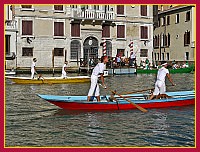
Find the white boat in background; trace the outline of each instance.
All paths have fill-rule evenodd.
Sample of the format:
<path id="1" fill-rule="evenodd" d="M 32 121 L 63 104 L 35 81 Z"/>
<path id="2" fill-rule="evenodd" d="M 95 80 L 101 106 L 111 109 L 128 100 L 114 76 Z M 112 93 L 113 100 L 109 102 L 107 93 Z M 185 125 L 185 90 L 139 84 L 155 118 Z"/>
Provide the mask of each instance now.
<path id="1" fill-rule="evenodd" d="M 12 75 L 16 75 L 16 71 L 12 70 L 5 70 L 5 75 L 7 76 Z"/>

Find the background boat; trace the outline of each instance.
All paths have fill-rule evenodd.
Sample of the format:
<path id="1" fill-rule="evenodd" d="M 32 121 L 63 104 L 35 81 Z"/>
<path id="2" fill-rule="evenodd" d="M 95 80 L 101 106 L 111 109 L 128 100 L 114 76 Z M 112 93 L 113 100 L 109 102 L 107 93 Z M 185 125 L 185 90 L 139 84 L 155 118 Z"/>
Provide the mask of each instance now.
<path id="1" fill-rule="evenodd" d="M 80 76 L 68 77 L 64 79 L 65 78 L 59 77 L 43 77 L 39 79 L 37 78 L 32 79 L 29 77 L 18 77 L 10 76 L 6 76 L 6 79 L 10 79 L 13 82 L 17 84 L 49 84 L 66 83 L 81 83 L 90 82 L 90 77 L 88 76 Z"/>
<path id="2" fill-rule="evenodd" d="M 169 72 L 172 73 L 191 73 L 189 72 L 193 71 L 194 67 L 192 65 L 191 67 L 185 68 L 171 69 L 169 69 Z M 149 73 L 157 73 L 158 69 L 138 69 L 137 68 L 136 73 L 148 74 Z"/>

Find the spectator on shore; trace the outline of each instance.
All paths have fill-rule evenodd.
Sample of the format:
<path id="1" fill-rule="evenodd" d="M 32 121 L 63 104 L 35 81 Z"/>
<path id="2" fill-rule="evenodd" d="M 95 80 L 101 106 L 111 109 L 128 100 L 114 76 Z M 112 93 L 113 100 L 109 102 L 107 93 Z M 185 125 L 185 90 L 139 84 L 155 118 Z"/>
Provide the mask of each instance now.
<path id="1" fill-rule="evenodd" d="M 184 62 L 184 65 L 183 63 L 182 68 L 186 68 L 189 67 L 188 62 Z"/>
<path id="2" fill-rule="evenodd" d="M 149 62 L 148 58 L 146 58 L 145 63 L 145 69 L 150 69 L 149 66 Z"/>
<path id="3" fill-rule="evenodd" d="M 119 55 L 116 55 L 116 58 L 117 66 L 120 66 L 121 62 L 121 59 Z"/>
<path id="4" fill-rule="evenodd" d="M 132 66 L 133 68 L 133 63 L 136 59 L 136 54 L 132 52 L 130 54 L 130 59 L 129 66 Z"/>
<path id="5" fill-rule="evenodd" d="M 124 54 L 121 58 L 121 65 L 124 66 L 125 66 L 126 60 L 126 58 Z"/>

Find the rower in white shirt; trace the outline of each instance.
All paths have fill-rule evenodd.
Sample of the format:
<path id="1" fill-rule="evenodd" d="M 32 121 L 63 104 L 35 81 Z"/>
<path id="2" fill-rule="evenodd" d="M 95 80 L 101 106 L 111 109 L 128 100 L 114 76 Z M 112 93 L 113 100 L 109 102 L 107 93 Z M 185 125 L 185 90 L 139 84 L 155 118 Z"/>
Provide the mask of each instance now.
<path id="1" fill-rule="evenodd" d="M 101 59 L 101 63 L 98 63 L 93 70 L 91 77 L 91 85 L 88 93 L 88 97 L 87 101 L 90 101 L 91 100 L 91 96 L 93 96 L 94 95 L 97 99 L 98 103 L 100 100 L 100 94 L 99 90 L 98 77 L 100 74 L 100 78 L 102 82 L 102 84 L 106 90 L 106 86 L 104 82 L 104 78 L 103 76 L 106 65 L 106 64 L 108 61 L 108 57 L 106 56 L 102 56 Z"/>
<path id="2" fill-rule="evenodd" d="M 65 61 L 63 66 L 62 69 L 62 76 L 61 77 L 65 79 L 67 76 L 66 69 L 67 71 L 67 66 L 68 62 L 66 61 Z"/>
<path id="3" fill-rule="evenodd" d="M 167 77 L 174 87 L 174 85 L 175 85 L 172 80 L 171 75 L 170 77 L 169 70 L 165 68 L 167 67 L 167 62 L 163 61 L 161 65 L 162 67 L 158 70 L 156 83 L 155 84 L 155 88 L 153 93 L 150 97 L 149 100 L 153 99 L 154 97 L 160 94 L 165 94 L 166 92 L 165 78 L 167 75 Z"/>
<path id="4" fill-rule="evenodd" d="M 34 79 L 34 74 L 37 74 L 35 66 L 36 66 L 37 59 L 35 58 L 33 58 L 33 61 L 31 67 L 31 79 Z"/>

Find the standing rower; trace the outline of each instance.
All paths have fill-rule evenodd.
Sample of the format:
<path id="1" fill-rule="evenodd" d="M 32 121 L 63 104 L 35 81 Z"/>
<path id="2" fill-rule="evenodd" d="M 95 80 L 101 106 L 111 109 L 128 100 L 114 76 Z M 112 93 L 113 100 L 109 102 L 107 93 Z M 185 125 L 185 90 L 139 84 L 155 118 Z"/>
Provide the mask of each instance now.
<path id="1" fill-rule="evenodd" d="M 170 70 L 166 69 L 167 65 L 167 62 L 163 61 L 161 65 L 162 67 L 158 70 L 156 83 L 155 84 L 155 88 L 153 93 L 150 97 L 149 100 L 153 99 L 156 95 L 163 94 L 165 94 L 166 90 L 165 79 L 166 75 L 167 77 L 173 86 L 175 85 L 173 82 L 169 73 L 169 71 Z"/>
<path id="2" fill-rule="evenodd" d="M 67 76 L 67 72 L 66 74 L 68 61 L 65 61 L 63 66 L 62 69 L 62 76 L 61 77 L 65 79 Z"/>
<path id="3" fill-rule="evenodd" d="M 101 59 L 101 63 L 98 63 L 93 70 L 91 77 L 91 85 L 89 90 L 88 95 L 87 101 L 90 101 L 91 99 L 91 95 L 92 97 L 94 93 L 94 95 L 97 99 L 98 103 L 100 100 L 100 94 L 99 90 L 98 77 L 100 74 L 100 78 L 102 82 L 102 84 L 106 90 L 106 86 L 104 82 L 104 78 L 103 76 L 106 65 L 106 64 L 108 61 L 108 57 L 106 56 L 102 56 Z"/>
<path id="4" fill-rule="evenodd" d="M 34 79 L 34 74 L 37 74 L 35 66 L 36 66 L 37 59 L 35 58 L 33 58 L 33 61 L 31 67 L 31 79 Z"/>

